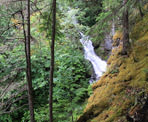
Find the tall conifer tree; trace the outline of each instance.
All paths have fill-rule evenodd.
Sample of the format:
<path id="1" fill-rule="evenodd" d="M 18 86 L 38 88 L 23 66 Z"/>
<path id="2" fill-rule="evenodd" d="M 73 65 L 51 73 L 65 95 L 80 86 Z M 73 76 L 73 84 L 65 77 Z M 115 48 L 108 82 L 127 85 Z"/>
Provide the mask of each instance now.
<path id="1" fill-rule="evenodd" d="M 31 38 L 30 29 L 30 0 L 27 0 L 27 36 L 25 42 L 25 47 L 26 61 L 26 66 L 27 64 L 26 69 L 26 73 L 28 85 L 28 99 L 29 103 L 30 117 L 31 122 L 35 122 L 34 116 L 34 112 L 33 99 L 33 91 L 32 84 L 31 69 L 31 60 L 30 56 L 31 58 L 30 53 L 30 36 Z"/>
<path id="2" fill-rule="evenodd" d="M 122 38 L 123 43 L 123 47 L 122 54 L 127 54 L 130 47 L 129 38 L 129 15 L 128 8 L 126 4 L 129 4 L 127 3 L 128 1 L 127 0 L 123 0 L 124 5 L 125 3 L 123 14 L 123 40 Z"/>
<path id="3" fill-rule="evenodd" d="M 50 122 L 53 122 L 53 111 L 52 113 L 53 109 L 53 81 L 54 67 L 54 45 L 55 41 L 56 29 L 56 0 L 53 0 L 52 7 L 53 7 L 52 10 L 52 34 L 51 49 L 51 57 L 50 72 L 50 76 L 49 91 L 49 112 Z"/>

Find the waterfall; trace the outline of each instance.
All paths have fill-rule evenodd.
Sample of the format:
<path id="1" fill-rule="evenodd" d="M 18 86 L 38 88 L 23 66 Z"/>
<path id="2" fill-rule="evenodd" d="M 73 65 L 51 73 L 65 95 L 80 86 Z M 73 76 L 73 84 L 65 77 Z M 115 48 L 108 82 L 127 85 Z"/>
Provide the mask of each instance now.
<path id="1" fill-rule="evenodd" d="M 77 9 L 73 9 L 69 8 L 68 13 L 68 17 L 69 19 L 67 20 L 71 21 L 72 24 L 77 28 L 79 33 L 81 34 L 81 38 L 80 41 L 82 44 L 84 48 L 84 52 L 85 58 L 86 59 L 90 61 L 93 67 L 95 75 L 95 80 L 98 80 L 103 74 L 106 70 L 107 64 L 105 61 L 101 60 L 101 58 L 97 56 L 94 50 L 94 48 L 91 41 L 88 36 L 86 36 L 81 32 L 80 31 L 77 26 L 78 23 L 75 15 L 77 13 Z M 93 79 L 90 79 L 90 84 L 94 82 Z"/>
<path id="2" fill-rule="evenodd" d="M 84 48 L 84 52 L 85 58 L 86 59 L 90 61 L 93 67 L 96 77 L 95 79 L 98 80 L 103 74 L 106 70 L 107 64 L 106 62 L 101 59 L 101 58 L 97 56 L 94 50 L 94 48 L 92 44 L 92 42 L 89 38 L 89 37 L 84 35 L 84 34 L 80 32 L 81 36 L 80 42 L 81 42 Z M 92 80 L 90 80 L 90 83 L 92 83 Z"/>

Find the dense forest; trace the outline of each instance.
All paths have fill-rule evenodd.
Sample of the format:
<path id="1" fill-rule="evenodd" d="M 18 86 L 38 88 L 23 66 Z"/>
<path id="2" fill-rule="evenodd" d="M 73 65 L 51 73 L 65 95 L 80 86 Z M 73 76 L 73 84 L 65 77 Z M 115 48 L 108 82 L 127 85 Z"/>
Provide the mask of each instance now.
<path id="1" fill-rule="evenodd" d="M 87 122 L 148 122 L 148 0 L 0 0 L 0 122 Z"/>

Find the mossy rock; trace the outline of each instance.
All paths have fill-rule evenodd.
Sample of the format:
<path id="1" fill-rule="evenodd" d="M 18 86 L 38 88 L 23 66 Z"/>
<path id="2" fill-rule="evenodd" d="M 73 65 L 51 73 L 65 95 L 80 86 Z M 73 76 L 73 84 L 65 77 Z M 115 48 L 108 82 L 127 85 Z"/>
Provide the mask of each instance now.
<path id="1" fill-rule="evenodd" d="M 148 20 L 147 16 L 145 16 L 142 21 L 141 21 L 137 23 L 135 28 L 131 34 L 131 38 L 136 40 L 134 41 L 130 55 L 126 57 L 120 55 L 121 49 L 122 51 L 122 46 L 119 46 L 119 47 L 112 50 L 112 54 L 109 59 L 107 63 L 108 63 L 108 67 L 106 73 L 101 77 L 99 81 L 94 84 L 93 83 L 92 89 L 93 87 L 93 93 L 88 100 L 88 102 L 83 114 L 79 117 L 77 122 L 121 122 L 119 121 L 128 122 L 134 116 L 130 115 L 131 111 L 134 114 L 139 111 L 146 110 L 142 108 L 146 105 L 146 101 L 144 101 L 145 96 L 147 100 L 148 96 L 148 71 L 147 73 L 148 65 L 148 33 L 144 31 L 140 32 L 140 28 L 147 31 L 148 27 L 146 20 Z M 137 96 L 143 92 L 145 95 L 140 99 L 143 99 L 143 104 L 140 103 L 142 102 L 136 102 Z M 139 106 L 140 104 L 141 110 L 135 109 L 132 109 L 137 107 L 136 106 L 135 105 Z M 148 113 L 148 107 L 147 109 L 147 114 L 141 115 L 145 118 Z"/>

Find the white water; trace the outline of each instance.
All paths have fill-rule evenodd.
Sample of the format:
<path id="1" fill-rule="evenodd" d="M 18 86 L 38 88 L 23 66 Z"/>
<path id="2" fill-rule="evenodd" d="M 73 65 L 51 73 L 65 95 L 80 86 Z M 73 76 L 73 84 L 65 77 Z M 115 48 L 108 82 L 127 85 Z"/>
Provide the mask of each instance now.
<path id="1" fill-rule="evenodd" d="M 81 42 L 84 48 L 84 50 L 85 54 L 84 54 L 86 59 L 90 61 L 92 64 L 95 74 L 96 77 L 94 78 L 97 80 L 101 77 L 106 70 L 107 64 L 105 61 L 101 60 L 101 58 L 97 56 L 94 50 L 94 48 L 90 39 L 81 32 L 80 31 L 81 37 L 80 42 Z M 75 13 L 77 13 L 77 10 L 69 8 L 68 14 L 68 18 L 70 18 L 67 20 L 71 21 L 72 24 L 75 25 L 76 29 L 77 28 L 77 24 L 78 24 L 77 20 L 75 16 Z M 90 84 L 93 83 L 93 79 L 90 79 Z"/>
<path id="2" fill-rule="evenodd" d="M 94 70 L 95 71 L 96 79 L 97 80 L 101 77 L 106 70 L 107 64 L 106 62 L 101 59 L 101 58 L 97 56 L 94 50 L 94 48 L 92 44 L 91 40 L 89 40 L 89 38 L 82 33 L 80 31 L 81 37 L 80 42 L 81 42 L 84 48 L 85 58 L 91 62 Z M 90 82 L 92 82 L 91 80 Z"/>

